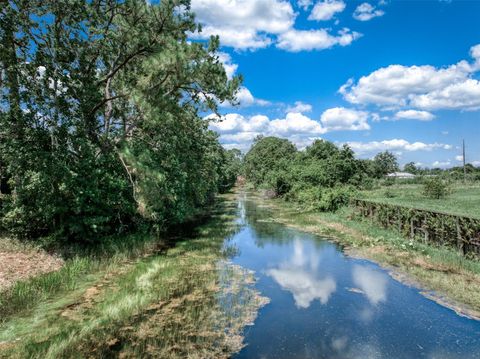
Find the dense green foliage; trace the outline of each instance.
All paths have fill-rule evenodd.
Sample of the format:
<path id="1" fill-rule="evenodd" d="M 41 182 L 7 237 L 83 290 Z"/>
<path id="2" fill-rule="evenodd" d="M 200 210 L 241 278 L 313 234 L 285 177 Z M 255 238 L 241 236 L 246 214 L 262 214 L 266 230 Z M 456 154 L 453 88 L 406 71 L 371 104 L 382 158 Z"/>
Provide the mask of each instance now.
<path id="1" fill-rule="evenodd" d="M 374 176 L 379 178 L 388 174 L 399 170 L 399 166 L 396 158 L 394 154 L 388 151 L 386 151 L 377 154 L 374 158 L 373 162 L 374 166 Z"/>
<path id="2" fill-rule="evenodd" d="M 454 168 L 447 170 L 418 168 L 414 163 L 405 164 L 404 169 L 417 175 L 414 179 L 406 179 L 386 178 L 386 174 L 399 170 L 398 162 L 394 154 L 388 151 L 379 153 L 372 159 L 356 159 L 352 150 L 348 146 L 338 147 L 329 141 L 316 140 L 304 150 L 298 152 L 294 145 L 287 140 L 273 137 L 258 137 L 245 157 L 244 168 L 246 179 L 257 188 L 269 190 L 268 194 L 299 203 L 306 209 L 322 211 L 333 211 L 349 203 L 352 197 L 360 191 L 375 192 L 375 198 L 394 199 L 398 197 L 397 191 L 390 190 L 393 186 L 403 183 L 424 185 L 425 191 L 404 192 L 401 196 L 407 196 L 409 201 L 431 198 L 443 198 L 451 192 L 449 183 L 453 180 L 463 179 L 463 168 Z M 480 176 L 480 169 L 467 164 L 467 180 L 475 181 L 477 172 Z"/>
<path id="3" fill-rule="evenodd" d="M 404 171 L 412 174 L 416 174 L 420 171 L 419 170 L 415 164 L 414 162 L 410 162 L 404 165 Z"/>
<path id="4" fill-rule="evenodd" d="M 242 171 L 242 166 L 243 156 L 240 150 L 236 149 L 232 149 L 228 150 L 222 151 L 223 157 L 224 155 L 223 161 L 224 165 L 222 166 L 220 184 L 220 192 L 224 192 L 234 186 L 236 182 L 238 177 Z"/>
<path id="5" fill-rule="evenodd" d="M 286 170 L 293 158 L 296 152 L 295 146 L 288 140 L 275 137 L 267 137 L 259 136 L 254 141 L 250 150 L 246 155 L 244 161 L 244 169 L 246 177 L 250 181 L 256 186 L 272 181 L 272 174 L 281 173 Z M 281 190 L 282 184 L 279 183 L 275 186 Z"/>
<path id="6" fill-rule="evenodd" d="M 91 0 L 12 0 L 0 3 L 0 72 L 2 77 L 0 96 L 0 162 L 2 227 L 20 236 L 34 238 L 53 234 L 57 238 L 93 241 L 107 234 L 122 232 L 140 223 L 151 223 L 160 228 L 186 219 L 211 200 L 214 194 L 232 184 L 235 168 L 228 160 L 239 161 L 219 145 L 216 135 L 208 130 L 208 123 L 198 114 L 208 110 L 216 112 L 217 101 L 233 101 L 241 79 L 236 77 L 229 81 L 216 53 L 219 46 L 218 38 L 213 37 L 209 43 L 190 42 L 187 38 L 188 33 L 199 29 L 190 10 L 188 0 L 165 0 L 154 6 L 143 0 Z"/>
<path id="7" fill-rule="evenodd" d="M 347 204 L 356 186 L 360 185 L 364 176 L 360 160 L 355 160 L 353 151 L 347 146 L 339 148 L 329 141 L 316 140 L 304 151 L 297 151 L 294 145 L 287 140 L 273 137 L 258 138 L 245 157 L 245 174 L 248 181 L 258 187 L 262 187 L 272 190 L 275 195 L 284 197 L 285 199 L 298 202 L 310 209 L 325 211 L 335 210 L 343 205 Z"/>
<path id="8" fill-rule="evenodd" d="M 432 177 L 430 178 L 425 178 L 423 185 L 423 194 L 430 198 L 436 199 L 440 199 L 446 197 L 451 191 L 450 184 L 448 181 L 444 180 L 439 177 Z"/>

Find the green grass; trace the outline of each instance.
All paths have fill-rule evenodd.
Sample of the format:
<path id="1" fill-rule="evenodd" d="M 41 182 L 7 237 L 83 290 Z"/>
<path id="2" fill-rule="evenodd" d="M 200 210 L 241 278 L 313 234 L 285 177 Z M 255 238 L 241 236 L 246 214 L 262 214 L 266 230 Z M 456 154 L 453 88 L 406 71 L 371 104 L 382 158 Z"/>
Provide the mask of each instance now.
<path id="1" fill-rule="evenodd" d="M 53 295 L 67 291 L 75 290 L 85 277 L 94 273 L 99 274 L 109 269 L 109 267 L 126 263 L 130 260 L 150 251 L 158 245 L 148 234 L 139 234 L 133 234 L 120 238 L 113 237 L 106 239 L 104 243 L 94 251 L 93 248 L 81 250 L 77 249 L 76 254 L 66 261 L 64 266 L 60 270 L 35 277 L 28 280 L 18 282 L 6 291 L 0 294 L 0 324 L 8 320 L 10 316 L 27 312 L 39 302 L 47 299 Z M 16 244 L 14 249 L 19 250 L 20 246 Z M 26 249 L 30 249 L 28 245 L 24 245 Z"/>
<path id="2" fill-rule="evenodd" d="M 468 186 L 458 185 L 453 185 L 453 192 L 445 198 L 441 199 L 431 199 L 426 197 L 422 194 L 423 186 L 416 184 L 396 184 L 398 185 L 386 186 L 368 191 L 362 191 L 359 198 L 377 201 L 385 203 L 399 205 L 443 212 L 459 215 L 480 218 L 480 185 L 472 185 Z"/>
<path id="3" fill-rule="evenodd" d="M 22 284 L 18 284 L 2 297 L 3 303 L 10 309 L 1 308 L 7 315 L 0 324 L 0 358 L 35 358 L 84 357 L 141 356 L 180 358 L 228 357 L 242 347 L 242 328 L 253 320 L 259 307 L 266 302 L 252 288 L 253 274 L 225 262 L 226 254 L 235 249 L 224 247 L 224 239 L 234 233 L 238 227 L 234 220 L 235 202 L 226 201 L 205 224 L 196 227 L 190 235 L 179 238 L 175 245 L 159 254 L 155 249 L 159 240 L 143 238 L 127 239 L 125 244 L 117 244 L 116 253 L 106 257 L 98 256 L 69 260 L 61 271 L 36 278 Z M 24 309 L 21 303 L 28 304 Z"/>

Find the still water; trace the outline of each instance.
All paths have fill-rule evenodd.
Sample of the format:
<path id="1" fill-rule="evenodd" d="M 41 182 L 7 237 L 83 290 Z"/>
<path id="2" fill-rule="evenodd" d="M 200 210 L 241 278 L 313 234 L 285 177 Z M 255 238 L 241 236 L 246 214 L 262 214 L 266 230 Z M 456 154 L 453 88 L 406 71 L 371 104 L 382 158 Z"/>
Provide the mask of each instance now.
<path id="1" fill-rule="evenodd" d="M 345 255 L 339 246 L 320 237 L 289 228 L 269 221 L 273 214 L 244 197 L 238 203 L 238 215 L 242 228 L 227 244 L 237 246 L 237 254 L 231 259 L 234 263 L 255 271 L 258 278 L 256 286 L 263 296 L 269 297 L 271 302 L 261 309 L 255 323 L 244 331 L 246 347 L 233 358 L 463 358 L 480 358 L 480 322 L 463 317 L 421 295 L 418 289 L 404 285 L 396 281 L 384 270 L 372 262 L 351 258 Z"/>

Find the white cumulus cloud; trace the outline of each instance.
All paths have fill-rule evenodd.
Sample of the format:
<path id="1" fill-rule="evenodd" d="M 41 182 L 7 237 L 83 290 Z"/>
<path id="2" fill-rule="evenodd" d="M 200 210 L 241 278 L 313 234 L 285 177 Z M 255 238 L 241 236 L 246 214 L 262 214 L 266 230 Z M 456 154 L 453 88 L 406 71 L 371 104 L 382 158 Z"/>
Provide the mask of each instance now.
<path id="1" fill-rule="evenodd" d="M 337 107 L 335 108 L 328 109 L 322 113 L 321 118 L 321 122 L 323 126 L 327 129 L 331 131 L 338 130 L 351 130 L 355 131 L 362 130 L 366 130 L 371 129 L 367 121 L 369 117 L 369 113 L 364 111 L 360 111 L 349 109 L 342 107 Z"/>
<path id="2" fill-rule="evenodd" d="M 297 5 L 303 9 L 304 10 L 308 10 L 309 7 L 313 4 L 313 0 L 297 0 Z"/>
<path id="3" fill-rule="evenodd" d="M 236 99 L 239 107 L 246 107 L 255 105 L 260 106 L 266 106 L 271 104 L 270 102 L 266 100 L 260 99 L 254 97 L 249 89 L 244 86 L 240 87 L 236 95 Z M 223 102 L 219 104 L 222 107 L 232 107 L 233 105 L 229 102 Z"/>
<path id="4" fill-rule="evenodd" d="M 286 136 L 293 134 L 300 134 L 317 135 L 324 134 L 326 131 L 319 122 L 315 121 L 304 115 L 300 113 L 290 112 L 292 113 L 288 113 L 284 119 L 277 119 L 270 121 L 270 125 L 269 127 L 271 135 L 275 135 Z"/>
<path id="5" fill-rule="evenodd" d="M 288 106 L 286 110 L 287 114 L 289 112 L 297 112 L 301 113 L 310 112 L 312 111 L 312 105 L 305 103 L 304 103 L 300 101 L 296 101 L 293 106 Z"/>
<path id="6" fill-rule="evenodd" d="M 363 36 L 359 33 L 346 28 L 344 28 L 335 35 L 330 34 L 326 29 L 310 30 L 300 30 L 292 29 L 279 35 L 277 44 L 276 46 L 281 49 L 292 52 L 319 50 L 322 50 L 330 48 L 336 45 L 343 46 L 349 45 L 355 40 Z"/>
<path id="7" fill-rule="evenodd" d="M 404 119 L 411 120 L 430 121 L 434 119 L 435 117 L 436 116 L 431 113 L 426 111 L 412 110 L 406 110 L 402 111 L 398 111 L 395 115 L 394 118 L 396 120 L 402 120 Z"/>
<path id="8" fill-rule="evenodd" d="M 360 154 L 369 153 L 373 153 L 387 150 L 392 151 L 431 151 L 435 149 L 441 149 L 448 150 L 452 149 L 452 146 L 447 144 L 437 143 L 411 142 L 404 139 L 393 139 L 389 140 L 364 142 L 351 141 L 353 142 L 346 142 L 354 151 Z"/>
<path id="9" fill-rule="evenodd" d="M 480 108 L 480 81 L 473 79 L 466 79 L 465 81 L 448 85 L 444 88 L 440 88 L 425 94 L 419 95 L 411 99 L 411 104 L 416 107 L 430 110 L 449 109 L 464 109 L 475 110 Z"/>
<path id="10" fill-rule="evenodd" d="M 211 129 L 215 130 L 221 134 L 237 134 L 243 132 L 249 133 L 252 132 L 260 132 L 264 130 L 268 127 L 269 121 L 268 117 L 261 115 L 253 116 L 247 119 L 241 115 L 234 113 L 223 116 L 221 120 L 210 124 Z M 210 115 L 209 118 L 214 120 L 215 116 L 214 115 Z"/>
<path id="11" fill-rule="evenodd" d="M 304 148 L 326 131 L 322 126 L 320 122 L 314 120 L 300 113 L 290 112 L 283 118 L 271 119 L 264 115 L 246 116 L 235 113 L 226 114 L 219 119 L 213 114 L 206 117 L 210 122 L 210 128 L 220 134 L 220 142 L 227 148 L 237 148 L 243 150 L 247 150 L 250 146 L 254 138 L 259 135 L 270 136 L 275 136 L 289 139 L 300 148 Z"/>
<path id="12" fill-rule="evenodd" d="M 210 128 L 220 134 L 220 141 L 228 148 L 238 148 L 242 150 L 247 150 L 254 138 L 259 135 L 270 136 L 274 136 L 288 139 L 296 145 L 299 149 L 303 149 L 324 134 L 328 132 L 337 131 L 354 131 L 367 130 L 370 128 L 367 121 L 371 116 L 368 112 L 349 109 L 339 107 L 326 110 L 322 115 L 319 121 L 315 120 L 300 112 L 288 112 L 285 117 L 272 119 L 264 115 L 246 116 L 236 113 L 230 113 L 225 115 L 220 118 L 213 114 L 206 117 L 210 122 Z M 301 106 L 309 107 L 302 103 Z"/>
<path id="13" fill-rule="evenodd" d="M 360 4 L 355 10 L 353 14 L 353 16 L 356 20 L 363 21 L 368 21 L 376 17 L 382 16 L 384 15 L 384 11 L 376 8 L 370 4 L 365 2 L 365 3 Z"/>
<path id="14" fill-rule="evenodd" d="M 223 45 L 230 46 L 239 49 L 254 49 L 266 47 L 271 44 L 272 40 L 267 34 L 278 34 L 284 32 L 293 26 L 296 15 L 289 1 L 280 0 L 192 0 L 191 5 L 191 9 L 195 12 L 197 19 L 203 26 L 203 32 L 194 34 L 192 38 L 207 39 L 212 35 L 219 35 Z"/>
<path id="15" fill-rule="evenodd" d="M 346 6 L 343 0 L 325 0 L 323 1 L 318 1 L 313 8 L 308 18 L 310 20 L 324 21 L 332 19 L 336 13 L 343 12 Z"/>
<path id="16" fill-rule="evenodd" d="M 320 50 L 329 48 L 335 45 L 346 46 L 359 37 L 359 33 L 344 28 L 335 34 L 329 29 L 319 28 L 303 30 L 295 29 L 295 21 L 298 15 L 294 10 L 291 2 L 286 0 L 192 0 L 191 9 L 196 15 L 198 21 L 202 26 L 202 31 L 190 34 L 191 39 L 208 39 L 213 35 L 219 35 L 222 45 L 232 47 L 238 50 L 254 50 L 267 47 L 274 44 L 279 48 L 287 51 Z M 321 20 L 333 17 L 334 14 L 343 11 L 345 4 L 342 0 L 325 0 L 315 4 L 309 17 L 313 20 Z M 308 10 L 314 2 L 309 0 L 301 0 L 296 3 L 301 9 Z"/>
<path id="17" fill-rule="evenodd" d="M 473 64 L 464 60 L 444 68 L 438 68 L 428 65 L 417 66 L 389 65 L 360 78 L 356 83 L 352 78 L 338 90 L 348 102 L 363 105 L 372 104 L 387 109 L 396 109 L 404 107 L 411 107 L 426 111 L 446 109 L 473 110 L 480 108 L 480 82 L 472 77 L 480 68 L 480 44 L 471 48 L 470 53 L 474 60 Z"/>

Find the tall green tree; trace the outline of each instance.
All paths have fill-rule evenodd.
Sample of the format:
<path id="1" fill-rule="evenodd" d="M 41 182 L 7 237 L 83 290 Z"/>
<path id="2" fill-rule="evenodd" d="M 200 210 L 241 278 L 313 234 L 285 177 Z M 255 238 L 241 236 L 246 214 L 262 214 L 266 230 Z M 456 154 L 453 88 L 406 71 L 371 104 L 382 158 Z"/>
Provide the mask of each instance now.
<path id="1" fill-rule="evenodd" d="M 294 158 L 297 151 L 295 146 L 291 142 L 286 139 L 282 139 L 275 137 L 264 137 L 260 136 L 255 139 L 251 148 L 245 156 L 244 163 L 244 169 L 247 180 L 257 186 L 264 184 L 271 174 L 285 169 L 289 166 L 289 162 Z"/>
<path id="2" fill-rule="evenodd" d="M 233 101 L 241 79 L 236 77 L 229 81 L 216 53 L 219 47 L 218 38 L 212 37 L 209 42 L 190 42 L 187 34 L 201 29 L 196 23 L 188 0 L 165 0 L 155 5 L 143 0 L 9 0 L 0 4 L 0 63 L 2 77 L 0 107 L 0 149 L 3 172 L 8 173 L 12 195 L 4 201 L 2 225 L 22 236 L 35 237 L 52 234 L 60 238 L 91 240 L 130 228 L 140 220 L 146 220 L 160 227 L 184 220 L 209 201 L 219 189 L 224 156 L 215 134 L 208 130 L 208 123 L 198 114 L 208 111 L 217 112 L 217 102 Z"/>
<path id="3" fill-rule="evenodd" d="M 378 153 L 373 160 L 375 171 L 375 176 L 378 178 L 382 177 L 389 173 L 395 172 L 399 170 L 398 162 L 396 157 L 393 153 L 388 151 Z"/>
<path id="4" fill-rule="evenodd" d="M 405 171 L 409 173 L 416 174 L 419 172 L 419 168 L 415 165 L 415 162 L 410 162 L 404 165 L 404 171 Z"/>

